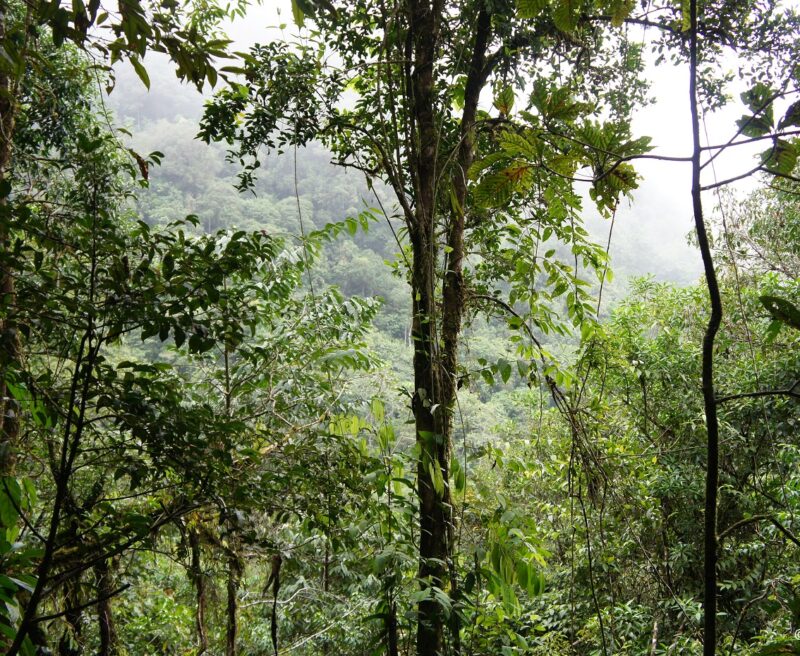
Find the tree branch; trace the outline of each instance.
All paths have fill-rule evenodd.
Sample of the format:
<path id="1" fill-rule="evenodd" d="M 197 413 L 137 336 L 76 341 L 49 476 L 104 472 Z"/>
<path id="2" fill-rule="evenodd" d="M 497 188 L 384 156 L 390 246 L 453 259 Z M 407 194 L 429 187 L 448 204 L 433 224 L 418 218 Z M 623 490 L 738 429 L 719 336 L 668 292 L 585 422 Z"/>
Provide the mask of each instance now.
<path id="1" fill-rule="evenodd" d="M 721 396 L 716 399 L 716 403 L 719 404 L 738 399 L 749 398 L 754 398 L 774 396 L 786 396 L 800 400 L 800 392 L 795 391 L 800 384 L 800 379 L 789 388 L 778 390 L 766 390 L 733 394 L 725 396 Z"/>
<path id="2" fill-rule="evenodd" d="M 68 608 L 60 612 L 47 615 L 39 616 L 32 620 L 32 623 L 38 623 L 55 619 L 71 613 L 76 613 L 85 609 L 103 602 L 117 595 L 131 587 L 131 583 L 127 583 L 117 589 L 78 606 Z"/>

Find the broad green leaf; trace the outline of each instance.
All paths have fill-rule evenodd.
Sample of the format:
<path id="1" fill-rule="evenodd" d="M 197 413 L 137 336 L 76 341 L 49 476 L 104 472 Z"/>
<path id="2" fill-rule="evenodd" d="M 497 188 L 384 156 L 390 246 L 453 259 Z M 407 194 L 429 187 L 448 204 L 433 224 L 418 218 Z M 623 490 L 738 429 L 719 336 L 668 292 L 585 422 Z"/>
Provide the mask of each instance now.
<path id="1" fill-rule="evenodd" d="M 512 370 L 512 365 L 508 360 L 504 359 L 497 360 L 497 368 L 503 382 L 506 383 L 508 382 L 511 376 Z"/>
<path id="2" fill-rule="evenodd" d="M 690 0 L 680 0 L 681 10 L 681 29 L 684 33 L 691 29 L 691 7 Z"/>
<path id="3" fill-rule="evenodd" d="M 565 33 L 572 33 L 575 29 L 577 25 L 580 4 L 578 0 L 555 0 L 555 4 L 553 10 L 553 21 L 557 29 Z"/>
<path id="4" fill-rule="evenodd" d="M 514 103 L 514 91 L 512 87 L 506 84 L 496 95 L 494 101 L 494 106 L 500 113 L 500 114 L 505 116 L 509 115 Z"/>
<path id="5" fill-rule="evenodd" d="M 750 137 L 759 137 L 769 133 L 772 129 L 772 122 L 770 118 L 762 115 L 745 115 L 736 121 L 737 126 L 743 135 Z"/>
<path id="6" fill-rule="evenodd" d="M 517 581 L 520 587 L 527 590 L 528 585 L 529 573 L 529 569 L 528 564 L 523 560 L 521 559 L 516 562 L 516 575 Z"/>
<path id="7" fill-rule="evenodd" d="M 549 1 L 545 0 L 517 0 L 517 16 L 521 19 L 532 19 L 538 17 L 547 6 Z"/>
<path id="8" fill-rule="evenodd" d="M 796 144 L 783 139 L 776 139 L 773 148 L 763 153 L 762 158 L 765 167 L 768 171 L 787 175 L 793 172 L 798 160 L 798 148 Z"/>
<path id="9" fill-rule="evenodd" d="M 150 89 L 150 80 L 149 75 L 146 69 L 140 60 L 137 56 L 132 56 L 130 59 L 132 65 L 137 75 L 143 83 L 148 90 Z"/>
<path id="10" fill-rule="evenodd" d="M 384 404 L 382 400 L 377 398 L 373 398 L 370 403 L 370 411 L 372 415 L 376 422 L 381 423 L 384 421 L 385 415 L 385 408 Z"/>
<path id="11" fill-rule="evenodd" d="M 635 5 L 635 0 L 613 0 L 611 7 L 611 22 L 613 26 L 620 27 L 631 13 Z"/>
<path id="12" fill-rule="evenodd" d="M 292 9 L 293 19 L 295 23 L 298 27 L 303 27 L 305 19 L 305 14 L 298 0 L 292 0 Z"/>
<path id="13" fill-rule="evenodd" d="M 785 113 L 778 125 L 779 129 L 783 129 L 789 127 L 800 127 L 800 101 L 797 101 L 791 105 Z"/>
<path id="14" fill-rule="evenodd" d="M 428 465 L 428 472 L 435 491 L 440 498 L 444 496 L 445 488 L 445 483 L 442 470 L 437 459 L 433 458 Z"/>
<path id="15" fill-rule="evenodd" d="M 769 295 L 763 295 L 759 297 L 762 304 L 774 319 L 782 322 L 797 330 L 800 330 L 800 310 L 791 302 L 786 299 L 780 297 Z"/>
<path id="16" fill-rule="evenodd" d="M 764 113 L 769 112 L 770 119 L 772 116 L 772 102 L 775 95 L 774 90 L 762 82 L 758 82 L 753 86 L 740 94 L 740 98 L 750 110 L 752 112 Z"/>

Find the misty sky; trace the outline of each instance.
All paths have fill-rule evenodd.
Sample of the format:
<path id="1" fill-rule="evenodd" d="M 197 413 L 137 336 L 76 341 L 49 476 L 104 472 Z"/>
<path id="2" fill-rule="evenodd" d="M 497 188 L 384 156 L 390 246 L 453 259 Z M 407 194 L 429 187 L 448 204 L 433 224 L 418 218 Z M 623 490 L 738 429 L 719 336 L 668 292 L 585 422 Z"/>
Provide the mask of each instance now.
<path id="1" fill-rule="evenodd" d="M 632 249 L 643 262 L 634 268 L 642 271 L 672 269 L 671 279 L 686 283 L 698 278 L 701 270 L 699 255 L 687 242 L 687 236 L 693 227 L 690 197 L 690 167 L 688 163 L 642 160 L 635 164 L 643 179 L 640 188 L 635 192 L 633 203 L 626 203 L 617 213 L 612 244 L 612 258 L 615 246 L 624 247 L 630 259 Z M 655 153 L 673 156 L 689 156 L 691 149 L 687 70 L 664 65 L 659 67 L 649 64 L 647 74 L 652 81 L 651 93 L 656 103 L 639 110 L 634 119 L 634 134 L 652 136 Z M 255 5 L 249 8 L 246 18 L 235 21 L 225 28 L 239 50 L 244 50 L 255 43 L 297 35 L 297 28 L 293 25 L 289 0 L 276 0 L 267 6 Z M 739 102 L 706 118 L 705 125 L 710 143 L 726 142 L 735 131 L 735 121 L 743 112 Z M 708 170 L 704 182 L 727 178 L 747 170 L 754 165 L 753 149 L 749 151 L 732 152 L 718 159 L 714 171 Z M 604 241 L 609 223 L 599 218 L 587 202 L 587 224 L 592 233 Z M 736 185 L 741 194 L 754 186 L 755 180 Z M 175 85 L 175 93 L 195 94 L 190 87 Z M 714 194 L 707 194 L 706 205 L 710 211 L 715 202 Z M 641 39 L 641 35 L 631 33 L 632 38 Z"/>
<path id="2" fill-rule="evenodd" d="M 690 193 L 691 170 L 688 163 L 643 160 L 636 163 L 636 167 L 643 177 L 642 186 L 635 192 L 633 203 L 627 203 L 618 212 L 613 232 L 621 242 L 641 242 L 642 259 L 655 257 L 672 262 L 686 271 L 682 283 L 695 278 L 701 273 L 700 254 L 687 244 L 687 236 L 693 228 Z M 655 103 L 640 110 L 634 119 L 634 134 L 652 136 L 655 153 L 673 156 L 688 156 L 691 152 L 691 134 L 688 95 L 688 71 L 667 65 L 656 67 L 650 55 L 647 76 L 653 81 L 651 91 Z M 243 46 L 298 33 L 293 23 L 289 0 L 277 0 L 268 6 L 253 7 L 245 20 L 238 20 L 230 26 L 230 36 Z M 706 118 L 704 129 L 711 144 L 724 143 L 735 133 L 735 120 L 742 115 L 742 104 L 735 104 Z M 705 183 L 732 177 L 754 166 L 754 149 L 743 150 L 718 157 L 714 170 L 706 171 Z M 598 236 L 608 231 L 608 224 L 591 211 L 591 204 L 587 203 L 587 214 L 592 215 L 588 227 Z M 740 194 L 752 189 L 757 181 L 751 180 L 735 185 Z M 705 201 L 709 211 L 715 203 L 715 195 L 708 193 Z M 631 32 L 631 37 L 639 41 L 643 35 Z M 735 70 L 735 62 L 731 61 L 731 70 Z M 732 92 L 738 94 L 741 90 L 734 88 Z"/>

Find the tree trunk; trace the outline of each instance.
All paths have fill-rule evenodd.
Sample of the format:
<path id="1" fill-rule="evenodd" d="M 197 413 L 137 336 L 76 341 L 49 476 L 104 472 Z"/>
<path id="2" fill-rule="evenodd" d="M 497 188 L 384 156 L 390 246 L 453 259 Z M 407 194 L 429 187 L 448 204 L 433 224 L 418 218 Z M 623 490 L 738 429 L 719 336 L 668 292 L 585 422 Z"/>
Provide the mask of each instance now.
<path id="1" fill-rule="evenodd" d="M 466 174 L 474 158 L 474 125 L 479 96 L 487 78 L 486 53 L 491 27 L 490 15 L 484 8 L 479 11 L 467 83 L 453 186 L 455 205 L 447 234 L 447 262 L 442 294 L 441 317 L 437 317 L 436 294 L 437 247 L 435 233 L 436 195 L 439 133 L 436 120 L 434 66 L 438 48 L 439 26 L 443 13 L 441 2 L 436 0 L 410 0 L 408 4 L 409 33 L 413 56 L 410 91 L 415 137 L 411 166 L 415 198 L 414 218 L 409 227 L 413 255 L 412 284 L 415 395 L 412 403 L 420 452 L 417 471 L 420 514 L 420 550 L 419 579 L 423 589 L 437 588 L 450 594 L 452 602 L 458 602 L 458 584 L 453 556 L 454 527 L 449 479 L 459 342 L 465 300 L 463 274 L 465 211 L 467 192 Z M 434 656 L 444 651 L 445 610 L 432 594 L 418 603 L 417 656 Z M 454 654 L 460 654 L 458 613 L 450 612 L 451 647 Z"/>
<path id="2" fill-rule="evenodd" d="M 236 656 L 237 650 L 238 624 L 238 594 L 242 573 L 242 561 L 237 551 L 233 549 L 229 552 L 228 560 L 227 598 L 226 621 L 226 656 Z"/>
<path id="3" fill-rule="evenodd" d="M 388 600 L 386 619 L 386 636 L 387 656 L 399 656 L 399 642 L 397 616 L 397 607 L 393 598 Z"/>
<path id="4" fill-rule="evenodd" d="M 431 588 L 445 588 L 446 564 L 449 560 L 447 529 L 450 502 L 448 489 L 449 435 L 445 433 L 448 423 L 442 420 L 446 413 L 440 394 L 440 378 L 435 299 L 436 271 L 434 223 L 437 149 L 437 130 L 434 111 L 434 86 L 433 67 L 438 38 L 438 13 L 435 5 L 428 0 L 410 0 L 408 5 L 410 34 L 413 51 L 414 66 L 411 78 L 414 122 L 416 126 L 416 148 L 412 164 L 416 201 L 414 221 L 410 231 L 413 257 L 412 277 L 413 327 L 414 356 L 413 360 L 415 392 L 412 403 L 415 419 L 416 437 L 420 450 L 417 475 L 417 490 L 420 512 L 419 578 L 421 587 L 432 592 L 418 605 L 417 656 L 435 656 L 442 653 L 444 641 L 444 613 Z"/>
<path id="5" fill-rule="evenodd" d="M 195 621 L 197 634 L 198 650 L 198 656 L 206 652 L 208 648 L 208 640 L 205 625 L 206 599 L 206 582 L 202 567 L 199 533 L 195 529 L 190 529 L 188 535 L 191 553 L 190 578 L 195 587 L 196 595 L 196 614 Z"/>
<path id="6" fill-rule="evenodd" d="M 455 206 L 452 213 L 447 245 L 449 250 L 443 289 L 442 319 L 443 359 L 441 382 L 442 388 L 442 402 L 446 410 L 443 417 L 446 426 L 442 432 L 447 438 L 447 457 L 449 462 L 453 429 L 453 419 L 457 390 L 458 351 L 465 301 L 463 270 L 465 217 L 467 209 L 467 176 L 474 159 L 474 128 L 480 93 L 487 80 L 486 54 L 491 28 L 491 16 L 483 6 L 478 14 L 472 56 L 465 91 L 465 103 L 462 116 L 460 133 L 461 137 L 453 183 Z M 453 656 L 459 656 L 461 652 L 460 632 L 461 626 L 458 610 L 460 594 L 455 557 L 455 519 L 449 498 L 447 524 L 449 551 L 450 594 L 453 607 L 450 617 L 451 644 Z"/>
<path id="7" fill-rule="evenodd" d="M 21 348 L 16 323 L 13 317 L 15 302 L 15 288 L 13 272 L 10 268 L 10 238 L 7 219 L 0 220 L 0 297 L 2 304 L 2 312 L 0 316 L 0 399 L 0 476 L 12 475 L 14 470 L 16 446 L 19 438 L 20 424 L 17 404 L 11 399 L 6 383 L 6 376 L 19 363 Z M 16 113 L 16 104 L 17 83 L 6 73 L 0 70 L 0 182 L 5 183 L 8 178 L 8 170 L 11 159 Z M 0 4 L 0 42 L 6 38 L 8 3 L 3 0 Z M 4 211 L 7 204 L 7 188 L 0 196 L 0 212 Z"/>
<path id="8" fill-rule="evenodd" d="M 82 622 L 82 610 L 75 610 L 80 607 L 82 602 L 80 592 L 82 576 L 78 575 L 67 580 L 64 586 L 64 604 L 67 610 L 64 616 L 66 627 L 63 631 L 58 646 L 58 656 L 79 656 L 82 652 L 81 644 Z"/>
<path id="9" fill-rule="evenodd" d="M 111 601 L 114 591 L 114 572 L 117 562 L 115 558 L 99 562 L 94 568 L 97 585 L 97 590 L 99 602 L 97 607 L 99 628 L 100 646 L 98 656 L 117 656 L 119 652 L 117 634 L 112 612 Z"/>
<path id="10" fill-rule="evenodd" d="M 702 345 L 702 386 L 707 435 L 707 449 L 704 535 L 704 598 L 703 602 L 704 624 L 703 656 L 715 656 L 717 639 L 716 613 L 717 609 L 717 505 L 719 470 L 719 428 L 713 370 L 715 339 L 722 320 L 722 302 L 713 259 L 704 221 L 700 175 L 701 169 L 700 159 L 702 151 L 700 137 L 699 104 L 697 89 L 698 67 L 698 0 L 690 0 L 690 105 L 693 141 L 692 170 L 692 199 L 696 233 L 704 267 L 704 272 L 711 305 L 711 309 Z"/>

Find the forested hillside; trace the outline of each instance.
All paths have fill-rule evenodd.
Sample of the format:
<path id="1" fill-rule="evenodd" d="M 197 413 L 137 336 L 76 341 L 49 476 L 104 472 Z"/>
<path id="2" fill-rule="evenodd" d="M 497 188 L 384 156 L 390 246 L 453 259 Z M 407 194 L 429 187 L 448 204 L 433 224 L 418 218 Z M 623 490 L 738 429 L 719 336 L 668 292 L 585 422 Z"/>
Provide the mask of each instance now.
<path id="1" fill-rule="evenodd" d="M 800 16 L 791 3 L 699 0 L 632 3 L 618 0 L 291 0 L 277 7 L 192 3 L 2 2 L 0 9 L 0 403 L 0 646 L 5 654 L 513 656 L 800 655 L 800 60 Z M 653 117 L 674 106 L 676 93 L 686 115 L 661 127 Z"/>

